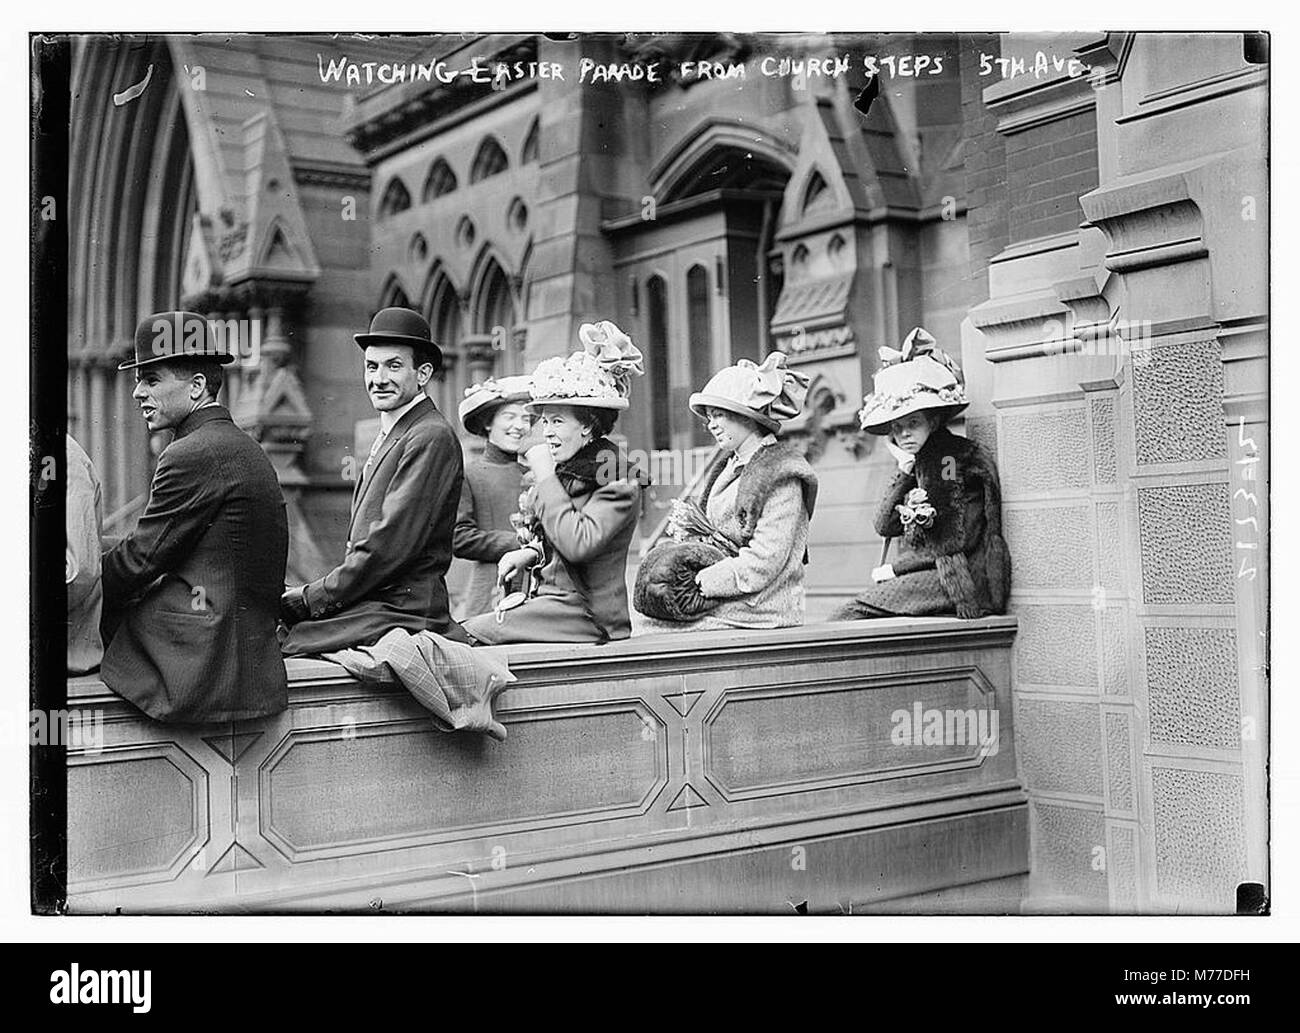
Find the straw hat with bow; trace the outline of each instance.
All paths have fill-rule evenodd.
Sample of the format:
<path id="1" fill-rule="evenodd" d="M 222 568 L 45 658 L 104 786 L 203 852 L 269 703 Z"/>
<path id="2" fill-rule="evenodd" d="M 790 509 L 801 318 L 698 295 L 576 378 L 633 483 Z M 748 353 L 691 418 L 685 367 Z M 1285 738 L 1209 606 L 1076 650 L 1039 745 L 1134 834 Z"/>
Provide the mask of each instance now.
<path id="1" fill-rule="evenodd" d="M 968 406 L 962 374 L 950 357 L 936 347 L 936 340 L 926 331 L 918 326 L 907 335 L 900 350 L 880 347 L 879 354 L 883 364 L 874 377 L 873 392 L 864 398 L 864 404 L 858 415 L 862 430 L 879 435 L 887 434 L 893 421 L 922 410 L 936 410 L 946 423 Z"/>
<path id="2" fill-rule="evenodd" d="M 798 415 L 801 410 L 809 384 L 809 376 L 787 367 L 787 356 L 780 352 L 772 352 L 758 365 L 746 358 L 714 375 L 702 390 L 691 395 L 688 402 L 691 411 L 703 418 L 708 407 L 715 407 L 750 418 L 767 431 L 776 431 L 781 423 Z"/>

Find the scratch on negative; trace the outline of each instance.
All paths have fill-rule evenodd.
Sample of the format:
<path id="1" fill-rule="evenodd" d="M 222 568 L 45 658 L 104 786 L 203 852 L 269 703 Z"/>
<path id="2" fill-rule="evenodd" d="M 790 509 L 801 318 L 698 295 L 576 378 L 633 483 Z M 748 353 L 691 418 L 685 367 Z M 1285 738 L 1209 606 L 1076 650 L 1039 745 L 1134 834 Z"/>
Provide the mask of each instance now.
<path id="1" fill-rule="evenodd" d="M 113 95 L 113 103 L 117 106 L 122 106 L 134 100 L 144 93 L 150 83 L 154 67 L 152 62 L 148 67 L 145 78 L 140 82 L 129 87 L 125 90 Z"/>
<path id="2" fill-rule="evenodd" d="M 459 875 L 465 877 L 470 881 L 470 886 L 472 894 L 472 903 L 474 911 L 477 912 L 477 891 L 476 880 L 480 877 L 480 873 L 475 873 L 452 870 L 447 870 L 446 874 Z"/>

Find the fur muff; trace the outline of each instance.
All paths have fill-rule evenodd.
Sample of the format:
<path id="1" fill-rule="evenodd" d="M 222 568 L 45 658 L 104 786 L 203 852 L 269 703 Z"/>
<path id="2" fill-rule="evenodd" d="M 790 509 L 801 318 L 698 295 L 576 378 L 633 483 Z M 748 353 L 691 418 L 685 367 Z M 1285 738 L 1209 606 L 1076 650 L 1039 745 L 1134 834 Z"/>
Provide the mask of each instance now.
<path id="1" fill-rule="evenodd" d="M 697 542 L 661 542 L 649 552 L 638 568 L 633 593 L 633 606 L 640 613 L 659 620 L 682 622 L 693 621 L 715 608 L 722 600 L 705 598 L 696 582 L 697 572 L 724 558 L 725 554 L 713 545 Z"/>

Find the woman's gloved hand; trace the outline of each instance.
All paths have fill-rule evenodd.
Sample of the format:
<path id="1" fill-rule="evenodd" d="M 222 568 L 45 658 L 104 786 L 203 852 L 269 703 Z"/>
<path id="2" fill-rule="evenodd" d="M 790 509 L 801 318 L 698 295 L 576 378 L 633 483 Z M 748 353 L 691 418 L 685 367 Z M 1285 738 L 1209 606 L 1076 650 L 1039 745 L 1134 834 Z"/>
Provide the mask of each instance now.
<path id="1" fill-rule="evenodd" d="M 539 560 L 539 555 L 535 549 L 524 547 L 506 553 L 498 562 L 498 584 L 505 584 L 512 581 L 518 576 L 536 564 Z"/>

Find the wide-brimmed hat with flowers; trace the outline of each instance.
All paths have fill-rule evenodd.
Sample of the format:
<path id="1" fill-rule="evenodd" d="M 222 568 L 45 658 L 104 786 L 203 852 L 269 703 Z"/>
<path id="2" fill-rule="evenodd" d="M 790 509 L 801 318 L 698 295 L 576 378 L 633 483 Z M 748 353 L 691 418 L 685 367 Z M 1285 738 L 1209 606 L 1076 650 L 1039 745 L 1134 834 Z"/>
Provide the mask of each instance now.
<path id="1" fill-rule="evenodd" d="M 467 388 L 458 408 L 458 414 L 462 424 L 469 433 L 481 434 L 483 427 L 496 409 L 506 404 L 528 402 L 531 398 L 529 389 L 530 377 L 520 375 L 495 379 L 491 378 Z"/>
<path id="2" fill-rule="evenodd" d="M 962 375 L 953 361 L 938 348 L 932 335 L 918 326 L 907 335 L 900 350 L 880 347 L 879 354 L 883 364 L 874 377 L 873 392 L 864 398 L 864 404 L 858 415 L 861 428 L 869 433 L 887 435 L 892 421 L 923 410 L 939 410 L 946 423 L 968 406 Z"/>
<path id="3" fill-rule="evenodd" d="M 632 376 L 643 375 L 642 355 L 628 336 L 608 319 L 595 323 L 584 323 L 578 331 L 582 349 L 565 358 L 556 357 L 542 361 L 531 375 L 529 409 L 534 411 L 544 405 L 569 405 L 620 410 L 627 409 Z"/>
<path id="4" fill-rule="evenodd" d="M 688 403 L 691 411 L 701 417 L 706 417 L 706 407 L 715 407 L 750 418 L 769 431 L 776 431 L 782 422 L 799 415 L 810 382 L 808 376 L 787 366 L 787 356 L 780 352 L 772 352 L 758 365 L 746 358 L 714 375 L 701 391 L 691 394 Z"/>

